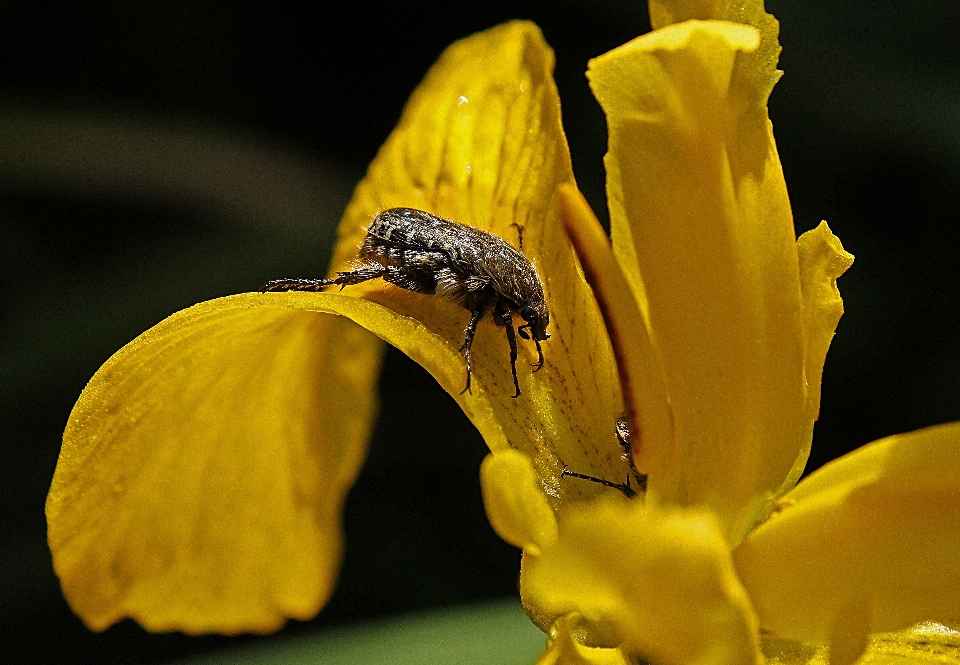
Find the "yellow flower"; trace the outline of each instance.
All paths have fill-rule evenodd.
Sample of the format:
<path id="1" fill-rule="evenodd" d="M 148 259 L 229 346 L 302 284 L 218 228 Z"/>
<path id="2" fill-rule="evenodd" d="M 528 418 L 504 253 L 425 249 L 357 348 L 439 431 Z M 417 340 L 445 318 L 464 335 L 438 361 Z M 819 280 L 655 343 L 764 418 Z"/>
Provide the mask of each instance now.
<path id="1" fill-rule="evenodd" d="M 378 154 L 345 213 L 332 266 L 343 270 L 352 263 L 369 222 L 378 211 L 395 206 L 413 207 L 482 227 L 513 241 L 522 225 L 524 251 L 540 271 L 551 312 L 549 340 L 543 342 L 546 365 L 534 375 L 525 365 L 537 361 L 535 347 L 521 340 L 518 372 L 522 395 L 515 399 L 504 331 L 484 320 L 473 343 L 473 393 L 463 393 L 464 363 L 460 350 L 469 313 L 447 299 L 402 291 L 379 280 L 332 293 L 248 293 L 206 302 L 173 315 L 117 353 L 93 378 L 71 414 L 48 503 L 49 541 L 66 597 L 89 626 L 99 630 L 128 615 L 152 630 L 217 631 L 274 630 L 288 617 L 306 618 L 316 613 L 329 596 L 341 553 L 340 507 L 361 463 L 374 411 L 381 344 L 370 331 L 419 361 L 455 397 L 494 451 L 515 448 L 531 456 L 556 493 L 555 500 L 599 493 L 599 487 L 560 481 L 563 464 L 609 478 L 628 473 L 612 433 L 622 408 L 615 365 L 598 310 L 559 219 L 557 185 L 574 183 L 552 72 L 553 56 L 535 25 L 514 22 L 451 46 L 412 96 L 399 125 Z"/>
<path id="2" fill-rule="evenodd" d="M 151 630 L 262 632 L 316 613 L 329 597 L 341 557 L 340 508 L 363 459 L 373 413 L 382 338 L 421 363 L 457 400 L 492 449 L 481 473 L 488 516 L 500 535 L 524 550 L 520 591 L 529 614 L 551 637 L 541 662 L 759 663 L 761 635 L 813 644 L 833 640 L 832 660 L 845 664 L 860 656 L 869 634 L 959 618 L 960 427 L 947 426 L 877 442 L 795 484 L 806 462 L 819 403 L 820 371 L 842 307 L 834 281 L 853 261 L 824 224 L 795 241 L 789 202 L 765 107 L 777 76 L 777 24 L 757 0 L 725 3 L 652 1 L 650 9 L 655 31 L 591 62 L 589 78 L 611 126 L 607 162 L 612 248 L 576 188 L 561 124 L 551 53 L 533 24 L 513 22 L 451 45 L 418 89 L 346 209 L 332 266 L 346 269 L 376 212 L 396 205 L 422 209 L 512 238 L 523 228 L 523 249 L 540 273 L 551 317 L 545 367 L 535 374 L 518 365 L 521 396 L 516 400 L 503 331 L 484 321 L 474 343 L 473 393 L 463 393 L 462 340 L 469 313 L 450 301 L 370 282 L 333 293 L 240 294 L 179 311 L 123 348 L 93 378 L 72 412 L 47 505 L 50 547 L 67 600 L 88 625 L 98 631 L 129 615 Z M 562 476 L 565 469 L 620 483 L 631 471 L 614 438 L 617 416 L 625 411 L 631 426 L 634 465 L 648 480 L 646 497 L 630 500 L 599 484 Z M 521 360 L 537 361 L 534 345 L 521 343 Z"/>
<path id="3" fill-rule="evenodd" d="M 496 453 L 485 461 L 482 474 L 488 516 L 500 535 L 524 550 L 520 590 L 528 613 L 551 637 L 541 663 L 626 663 L 641 658 L 653 663 L 735 663 L 823 661 L 826 642 L 831 663 L 850 664 L 867 650 L 871 634 L 902 630 L 922 621 L 956 622 L 960 614 L 960 425 L 953 424 L 878 441 L 820 470 L 794 487 L 806 461 L 818 408 L 822 363 L 843 308 L 834 281 L 853 262 L 824 224 L 794 242 L 792 219 L 765 101 L 777 77 L 777 24 L 756 2 L 732 3 L 730 7 L 650 2 L 655 31 L 592 61 L 588 76 L 607 117 L 611 142 L 606 160 L 614 262 L 583 205 L 569 204 L 566 221 L 606 314 L 629 409 L 633 408 L 634 463 L 648 478 L 644 503 L 610 493 L 591 502 L 551 506 L 529 461 L 517 452 Z M 930 628 L 876 639 L 870 657 L 909 656 L 917 660 L 940 658 Z M 639 312 L 619 312 L 628 289 Z"/>

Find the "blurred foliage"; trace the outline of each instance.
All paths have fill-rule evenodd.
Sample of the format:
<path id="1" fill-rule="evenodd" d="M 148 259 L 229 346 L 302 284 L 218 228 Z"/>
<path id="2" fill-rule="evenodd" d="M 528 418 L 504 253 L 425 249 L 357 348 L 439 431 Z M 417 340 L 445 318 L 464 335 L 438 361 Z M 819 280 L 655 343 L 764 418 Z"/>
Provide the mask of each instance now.
<path id="1" fill-rule="evenodd" d="M 277 639 L 251 647 L 228 650 L 221 654 L 184 661 L 179 665 L 216 665 L 229 663 L 239 665 L 296 665 L 304 662 L 313 665 L 364 665 L 371 663 L 386 665 L 435 665 L 439 663 L 456 663 L 460 665 L 529 665 L 536 660 L 543 648 L 544 634 L 531 623 L 517 600 L 493 602 L 440 611 L 426 612 L 406 618 L 394 619 L 324 631 L 298 637 Z"/>

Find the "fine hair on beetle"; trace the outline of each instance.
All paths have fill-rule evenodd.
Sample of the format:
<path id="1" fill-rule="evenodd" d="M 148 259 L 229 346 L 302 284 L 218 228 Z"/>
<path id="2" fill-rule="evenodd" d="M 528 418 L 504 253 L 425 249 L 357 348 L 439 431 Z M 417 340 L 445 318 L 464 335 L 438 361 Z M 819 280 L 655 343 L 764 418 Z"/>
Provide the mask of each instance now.
<path id="1" fill-rule="evenodd" d="M 439 296 L 452 300 L 470 312 L 461 349 L 466 364 L 466 384 L 462 392 L 471 391 L 471 348 L 479 322 L 489 313 L 497 326 L 504 328 L 509 347 L 515 398 L 521 396 L 516 367 L 518 352 L 516 336 L 534 341 L 539 360 L 531 365 L 536 372 L 543 367 L 544 357 L 540 342 L 548 339 L 549 313 L 540 279 L 534 266 L 523 254 L 500 237 L 485 231 L 412 208 L 390 208 L 375 216 L 360 247 L 357 268 L 337 273 L 334 279 L 282 279 L 270 281 L 261 288 L 261 292 L 292 291 L 318 291 L 333 284 L 343 287 L 381 278 L 387 282 L 413 292 Z M 513 318 L 515 313 L 525 322 L 515 329 Z"/>

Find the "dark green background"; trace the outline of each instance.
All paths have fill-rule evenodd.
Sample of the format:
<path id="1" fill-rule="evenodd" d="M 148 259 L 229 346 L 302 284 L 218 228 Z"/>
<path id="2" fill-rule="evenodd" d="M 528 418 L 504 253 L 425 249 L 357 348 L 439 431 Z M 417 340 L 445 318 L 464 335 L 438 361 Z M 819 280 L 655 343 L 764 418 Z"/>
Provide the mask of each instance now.
<path id="1" fill-rule="evenodd" d="M 43 504 L 67 415 L 86 381 L 114 351 L 165 316 L 201 300 L 254 289 L 270 278 L 323 274 L 333 230 L 353 186 L 396 121 L 407 96 L 447 43 L 510 18 L 533 18 L 557 52 L 557 78 L 578 180 L 598 211 L 603 210 L 604 121 L 583 76 L 587 60 L 649 29 L 644 4 L 632 2 L 351 2 L 329 9 L 284 3 L 215 3 L 208 0 L 47 2 L 0 2 L 0 608 L 0 654 L 5 662 L 151 662 L 268 639 L 147 635 L 130 622 L 93 635 L 72 615 L 61 597 L 46 551 Z M 770 0 L 768 8 L 781 19 L 784 77 L 772 95 L 771 114 L 800 232 L 825 219 L 858 261 L 840 283 L 847 309 L 827 362 L 812 467 L 880 436 L 960 418 L 960 272 L 955 231 L 960 193 L 960 6 L 951 1 Z M 405 356 L 390 353 L 382 382 L 383 407 L 369 461 L 347 505 L 348 559 L 331 605 L 312 623 L 289 625 L 286 632 L 515 593 L 519 554 L 494 536 L 483 515 L 476 472 L 484 444 L 449 397 Z"/>

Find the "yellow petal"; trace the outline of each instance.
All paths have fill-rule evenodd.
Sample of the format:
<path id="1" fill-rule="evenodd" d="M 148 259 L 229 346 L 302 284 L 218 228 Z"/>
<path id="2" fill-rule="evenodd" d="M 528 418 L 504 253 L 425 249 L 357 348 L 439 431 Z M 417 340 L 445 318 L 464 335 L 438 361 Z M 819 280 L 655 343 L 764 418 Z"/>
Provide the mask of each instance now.
<path id="1" fill-rule="evenodd" d="M 765 108 L 738 65 L 742 54 L 755 51 L 760 41 L 758 30 L 745 25 L 716 21 L 690 21 L 658 30 L 591 61 L 588 77 L 609 121 L 609 151 L 606 158 L 613 247 L 639 303 L 645 304 L 655 347 L 659 348 L 676 427 L 676 449 L 644 439 L 642 467 L 649 469 L 648 498 L 668 504 L 707 504 L 720 516 L 733 543 L 770 510 L 774 494 L 791 471 L 809 433 L 798 258 L 788 197 Z"/>
<path id="2" fill-rule="evenodd" d="M 858 665 L 920 665 L 953 663 L 960 662 L 960 633 L 935 623 L 924 623 L 904 631 L 871 635 L 865 652 L 858 661 Z M 763 645 L 763 651 L 769 665 L 826 665 L 833 662 L 833 653 L 829 645 L 772 640 L 766 640 Z"/>
<path id="3" fill-rule="evenodd" d="M 523 555 L 520 589 L 529 614 L 536 621 L 552 623 L 555 618 L 575 614 L 583 618 L 576 628 L 586 645 L 602 647 L 618 647 L 629 656 L 656 663 L 721 664 L 727 663 L 754 664 L 759 663 L 756 620 L 745 592 L 737 578 L 719 522 L 707 512 L 675 509 L 661 511 L 610 493 L 586 504 L 570 504 L 560 515 L 558 543 L 538 556 Z"/>
<path id="4" fill-rule="evenodd" d="M 904 631 L 876 635 L 872 637 L 866 653 L 860 663 L 866 665 L 897 663 L 899 665 L 922 665 L 930 663 L 953 663 L 960 662 L 960 632 L 932 622 L 926 622 Z"/>
<path id="5" fill-rule="evenodd" d="M 100 630 L 129 615 L 149 629 L 211 632 L 270 631 L 280 626 L 286 617 L 309 618 L 326 602 L 337 572 L 341 548 L 340 507 L 361 463 L 373 414 L 380 345 L 348 318 L 398 347 L 447 385 L 463 377 L 457 349 L 419 323 L 369 301 L 334 293 L 242 294 L 203 303 L 176 314 L 139 337 L 111 358 L 90 382 L 71 415 L 47 504 L 48 534 L 55 568 L 70 604 L 91 628 Z M 491 444 L 506 450 L 502 437 Z"/>
<path id="6" fill-rule="evenodd" d="M 842 636 L 846 647 L 869 633 L 899 630 L 919 621 L 932 620 L 955 625 L 960 618 L 960 426 L 954 423 L 883 439 L 866 446 L 817 470 L 785 496 L 784 509 L 756 528 L 734 552 L 736 566 L 756 608 L 763 628 L 784 637 L 812 641 Z"/>
<path id="7" fill-rule="evenodd" d="M 485 511 L 494 529 L 501 538 L 517 547 L 536 555 L 546 548 L 553 546 L 557 538 L 557 526 L 556 519 L 540 487 L 533 467 L 527 455 L 508 449 L 499 453 L 488 455 L 481 465 L 481 482 Z"/>
<path id="8" fill-rule="evenodd" d="M 356 333 L 330 333 L 344 324 L 323 322 L 325 312 L 344 314 L 418 360 L 457 399 L 493 449 L 525 449 L 537 462 L 537 472 L 552 498 L 595 494 L 599 485 L 559 481 L 563 464 L 603 477 L 626 477 L 614 432 L 621 406 L 612 356 L 595 304 L 560 225 L 554 191 L 558 182 L 573 182 L 552 73 L 553 56 L 534 25 L 514 22 L 452 46 L 416 92 L 399 126 L 379 154 L 347 210 L 334 268 L 346 269 L 373 214 L 387 206 L 410 205 L 487 228 L 506 238 L 516 237 L 515 223 L 524 226 L 524 248 L 541 272 L 553 317 L 544 370 L 533 376 L 521 363 L 535 360 L 534 351 L 523 344 L 520 371 L 523 398 L 513 401 L 507 347 L 502 331 L 486 321 L 476 334 L 474 394 L 460 395 L 465 371 L 459 351 L 468 313 L 448 302 L 371 283 L 335 294 L 248 294 L 206 303 L 177 314 L 124 349 L 90 382 L 72 419 L 48 503 L 51 549 L 69 601 L 91 626 L 101 629 L 124 616 L 133 616 L 150 629 L 230 632 L 274 629 L 288 616 L 307 617 L 315 613 L 329 592 L 339 555 L 338 510 L 361 457 L 372 410 L 376 347 L 352 339 Z M 337 380 L 344 382 L 342 399 L 328 396 Z M 331 445 L 340 451 L 328 460 Z M 356 343 L 358 354 L 345 354 Z"/>
<path id="9" fill-rule="evenodd" d="M 340 296 L 300 294 L 284 298 L 255 295 L 235 296 L 201 304 L 179 312 L 140 336 L 108 360 L 86 387 L 71 414 L 47 504 L 48 536 L 55 567 L 70 605 L 93 630 L 102 630 L 123 617 L 132 616 L 150 631 L 228 632 L 276 630 L 287 617 L 306 619 L 316 614 L 331 592 L 342 550 L 340 515 L 343 500 L 361 465 L 376 406 L 374 385 L 379 371 L 380 343 L 345 318 L 316 313 L 335 310 L 338 302 L 355 309 L 358 301 Z"/>
<path id="10" fill-rule="evenodd" d="M 555 190 L 560 183 L 574 184 L 567 145 L 561 126 L 557 91 L 552 76 L 554 57 L 537 27 L 529 22 L 511 22 L 463 40 L 449 47 L 413 94 L 398 125 L 376 157 L 347 210 L 332 266 L 339 271 L 349 268 L 374 214 L 386 208 L 404 205 L 483 228 L 518 246 L 518 225 L 522 227 L 523 253 L 537 266 L 550 312 L 550 339 L 543 343 L 545 366 L 534 374 L 528 365 L 537 360 L 534 344 L 520 340 L 517 368 L 522 396 L 514 400 L 506 334 L 488 318 L 481 323 L 473 346 L 473 391 L 462 395 L 466 378 L 462 359 L 452 361 L 460 371 L 435 375 L 479 429 L 493 451 L 509 445 L 529 455 L 552 496 L 594 495 L 600 489 L 593 484 L 559 479 L 564 463 L 578 472 L 619 479 L 627 475 L 614 434 L 616 419 L 622 410 L 615 365 L 599 312 L 562 227 Z M 407 292 L 377 281 L 346 288 L 342 293 L 374 300 L 402 315 L 422 322 L 455 353 L 462 346 L 469 314 L 464 308 L 438 297 Z"/>
<path id="11" fill-rule="evenodd" d="M 565 616 L 560 618 L 551 626 L 546 649 L 534 665 L 631 665 L 623 653 L 618 649 L 589 647 L 584 646 L 576 642 L 572 633 L 572 626 L 579 617 L 574 616 L 570 617 Z"/>
<path id="12" fill-rule="evenodd" d="M 757 103 L 764 105 L 769 95 L 782 73 L 776 68 L 781 50 L 778 40 L 779 22 L 764 10 L 764 0 L 649 0 L 649 11 L 652 27 L 656 29 L 693 19 L 704 20 L 723 20 L 752 26 L 760 30 L 761 42 L 755 52 L 742 54 L 737 64 L 738 74 L 745 76 L 749 87 L 755 91 Z"/>
<path id="13" fill-rule="evenodd" d="M 821 378 L 826 355 L 843 311 L 843 304 L 835 280 L 852 265 L 854 257 L 844 250 L 838 238 L 832 234 L 826 222 L 822 222 L 818 227 L 803 234 L 798 240 L 798 247 L 803 308 L 803 322 L 805 357 L 805 372 L 808 384 L 807 407 L 808 415 L 806 421 L 809 429 L 792 470 L 785 480 L 778 495 L 790 489 L 801 475 L 808 459 L 813 433 L 813 425 L 819 413 Z"/>
<path id="14" fill-rule="evenodd" d="M 624 296 L 631 290 L 614 256 L 606 233 L 580 191 L 573 187 L 563 185 L 558 188 L 564 225 L 575 247 L 588 282 L 592 288 L 603 316 L 617 362 L 617 368 L 624 395 L 624 409 L 631 436 L 632 460 L 636 471 L 646 475 L 651 471 L 645 465 L 648 457 L 643 449 L 644 440 L 658 442 L 661 450 L 675 450 L 673 417 L 666 393 L 662 364 L 648 329 L 648 323 L 642 313 L 647 305 Z"/>

